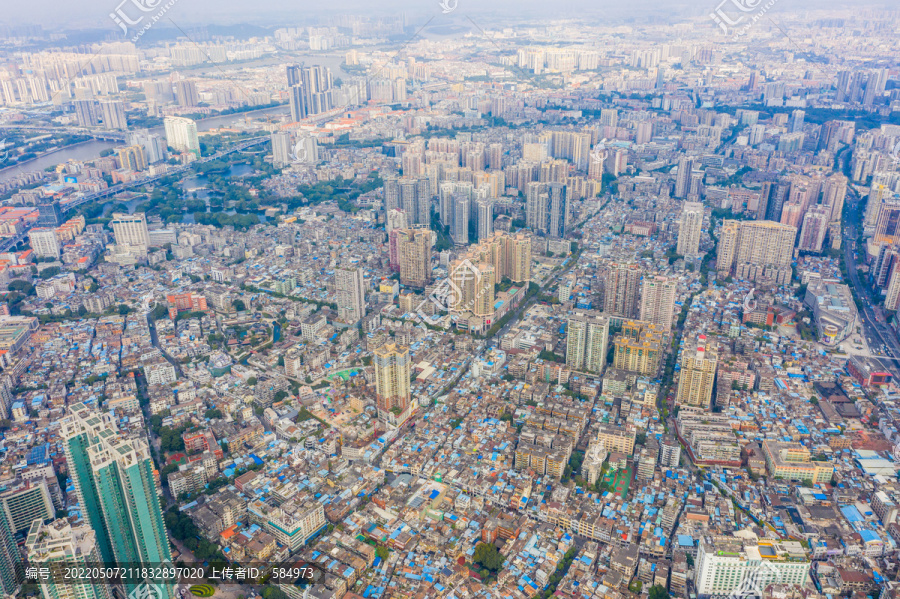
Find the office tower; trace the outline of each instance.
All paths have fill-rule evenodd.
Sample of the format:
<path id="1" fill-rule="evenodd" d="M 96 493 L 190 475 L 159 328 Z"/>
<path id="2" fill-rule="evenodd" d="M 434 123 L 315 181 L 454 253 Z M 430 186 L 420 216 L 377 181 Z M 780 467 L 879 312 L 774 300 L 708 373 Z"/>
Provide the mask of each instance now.
<path id="1" fill-rule="evenodd" d="M 162 513 L 159 492 L 153 473 L 154 467 L 147 441 L 143 438 L 127 439 L 118 432 L 112 418 L 107 414 L 91 411 L 83 402 L 70 407 L 68 415 L 62 420 L 61 431 L 69 472 L 76 490 L 82 515 L 95 533 L 98 552 L 103 563 L 123 566 L 142 564 L 171 564 L 172 559 Z M 170 597 L 174 588 L 169 584 L 153 585 L 159 597 Z"/>
<path id="2" fill-rule="evenodd" d="M 599 312 L 590 310 L 578 312 L 568 320 L 567 327 L 566 364 L 571 371 L 584 371 L 601 374 L 605 368 L 606 363 L 609 327 L 609 318 Z"/>
<path id="3" fill-rule="evenodd" d="M 567 198 L 567 189 L 565 185 L 560 183 L 550 183 L 547 187 L 548 197 L 549 203 L 548 208 L 549 212 L 548 217 L 548 235 L 552 238 L 564 238 L 569 226 L 570 213 L 569 204 Z"/>
<path id="4" fill-rule="evenodd" d="M 58 201 L 50 201 L 52 202 L 38 204 L 38 225 L 42 227 L 58 227 L 63 221 L 62 212 Z"/>
<path id="5" fill-rule="evenodd" d="M 200 149 L 196 124 L 193 120 L 187 118 L 167 116 L 164 120 L 165 133 L 167 145 L 180 152 L 190 152 L 194 153 L 196 157 L 200 158 Z"/>
<path id="6" fill-rule="evenodd" d="M 123 130 L 127 129 L 127 123 L 123 101 L 100 101 L 101 112 L 103 124 L 105 129 L 114 130 Z"/>
<path id="7" fill-rule="evenodd" d="M 613 364 L 614 368 L 651 376 L 655 376 L 659 368 L 661 355 L 665 348 L 667 337 L 662 327 L 648 322 L 628 320 L 623 322 L 621 331 L 613 339 L 614 353 Z"/>
<path id="8" fill-rule="evenodd" d="M 737 278 L 756 281 L 767 280 L 780 285 L 789 281 L 792 275 L 791 264 L 794 243 L 797 233 L 795 227 L 769 221 L 744 221 L 724 220 L 720 236 L 717 257 L 717 269 L 722 277 L 732 274 Z"/>
<path id="9" fill-rule="evenodd" d="M 424 288 L 431 280 L 431 265 L 432 235 L 430 230 L 420 229 L 407 229 L 399 231 L 398 238 L 398 252 L 401 284 L 418 288 Z"/>
<path id="10" fill-rule="evenodd" d="M 176 102 L 179 106 L 190 107 L 198 106 L 199 102 L 199 96 L 197 90 L 196 84 L 194 81 L 183 80 L 175 82 L 175 96 Z"/>
<path id="11" fill-rule="evenodd" d="M 685 198 L 690 192 L 691 178 L 694 167 L 694 162 L 691 158 L 683 157 L 679 159 L 674 192 L 674 197 L 679 198 Z"/>
<path id="12" fill-rule="evenodd" d="M 676 398 L 676 404 L 698 407 L 705 409 L 710 407 L 715 378 L 718 357 L 715 349 L 707 346 L 707 339 L 705 335 L 699 335 L 696 347 L 692 350 L 685 350 L 682 356 L 680 376 Z"/>
<path id="13" fill-rule="evenodd" d="M 671 330 L 677 286 L 677 281 L 664 276 L 646 276 L 643 280 L 641 298 L 640 320 L 660 325 L 667 332 Z"/>
<path id="14" fill-rule="evenodd" d="M 56 565 L 67 568 L 92 567 L 102 565 L 94 531 L 84 523 L 73 526 L 64 517 L 47 524 L 37 520 L 30 524 L 25 544 L 29 565 L 38 568 L 52 568 Z M 77 580 L 62 580 L 58 573 L 47 580 L 37 579 L 44 599 L 111 599 L 110 584 L 94 584 Z"/>
<path id="15" fill-rule="evenodd" d="M 36 228 L 29 231 L 30 244 L 32 249 L 37 257 L 59 259 L 60 255 L 60 245 L 55 230 L 47 228 Z"/>
<path id="16" fill-rule="evenodd" d="M 132 215 L 121 213 L 115 213 L 111 223 L 115 237 L 116 244 L 120 246 L 132 247 L 146 252 L 149 245 L 149 234 L 147 226 L 145 214 L 140 211 Z"/>
<path id="17" fill-rule="evenodd" d="M 137 145 L 143 148 L 145 158 L 147 164 L 153 164 L 166 159 L 166 142 L 162 137 L 156 134 L 151 134 L 147 129 L 130 132 L 128 138 L 128 144 L 133 146 Z"/>
<path id="18" fill-rule="evenodd" d="M 100 116 L 95 101 L 91 99 L 84 99 L 82 100 L 75 100 L 73 103 L 77 122 L 80 127 L 95 127 L 99 125 L 99 120 Z"/>
<path id="19" fill-rule="evenodd" d="M 477 221 L 477 236 L 479 241 L 489 238 L 493 233 L 493 201 L 486 199 L 480 199 L 476 201 Z"/>
<path id="20" fill-rule="evenodd" d="M 292 149 L 291 135 L 289 131 L 276 131 L 271 134 L 271 139 L 273 155 L 273 165 L 277 167 L 284 166 L 291 163 L 291 155 Z"/>
<path id="21" fill-rule="evenodd" d="M 453 217 L 450 229 L 450 235 L 456 245 L 467 245 L 469 241 L 469 199 L 463 195 L 455 194 L 452 199 L 453 207 Z"/>
<path id="22" fill-rule="evenodd" d="M 389 234 L 396 229 L 406 229 L 409 225 L 404 211 L 395 208 L 386 211 L 386 225 L 385 223 L 386 232 Z"/>
<path id="23" fill-rule="evenodd" d="M 402 424 L 415 409 L 415 402 L 411 399 L 410 384 L 410 356 L 408 347 L 396 344 L 385 344 L 375 349 L 373 353 L 373 364 L 375 372 L 376 388 L 376 404 L 379 416 L 382 420 L 397 425 Z"/>
<path id="24" fill-rule="evenodd" d="M 362 268 L 338 268 L 335 273 L 335 279 L 337 294 L 338 316 L 340 320 L 346 323 L 358 323 L 365 315 L 366 311 L 365 288 Z"/>
<path id="25" fill-rule="evenodd" d="M 803 128 L 805 115 L 805 111 L 797 109 L 792 112 L 789 130 L 792 134 L 793 133 L 801 132 Z"/>
<path id="26" fill-rule="evenodd" d="M 798 249 L 813 252 L 821 252 L 828 226 L 830 211 L 828 207 L 818 206 L 814 206 L 809 209 L 803 219 L 798 246 Z"/>
<path id="27" fill-rule="evenodd" d="M 704 211 L 703 205 L 697 202 L 685 202 L 681 216 L 676 251 L 677 254 L 687 257 L 696 257 L 699 253 L 699 245 L 702 228 Z"/>
<path id="28" fill-rule="evenodd" d="M 807 582 L 811 565 L 806 552 L 797 542 L 784 542 L 767 539 L 749 539 L 703 536 L 700 540 L 694 580 L 697 595 L 701 597 L 718 596 L 748 597 L 759 596 L 769 585 L 776 584 L 791 588 L 803 588 Z"/>
<path id="29" fill-rule="evenodd" d="M 636 265 L 622 264 L 612 264 L 609 268 L 604 281 L 604 312 L 626 318 L 635 318 L 638 314 L 638 305 L 639 285 L 642 274 Z"/>

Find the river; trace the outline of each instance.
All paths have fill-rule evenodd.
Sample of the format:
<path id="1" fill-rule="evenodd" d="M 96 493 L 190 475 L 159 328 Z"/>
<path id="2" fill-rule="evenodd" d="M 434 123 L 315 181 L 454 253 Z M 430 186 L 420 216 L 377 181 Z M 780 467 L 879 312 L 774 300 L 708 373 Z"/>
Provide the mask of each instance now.
<path id="1" fill-rule="evenodd" d="M 10 179 L 22 172 L 39 171 L 52 167 L 69 160 L 88 161 L 98 157 L 103 150 L 110 149 L 123 144 L 95 140 L 91 140 L 65 147 L 50 153 L 42 155 L 28 161 L 0 170 L 0 182 Z M 196 121 L 199 133 L 235 123 L 249 116 L 255 116 L 263 114 L 286 114 L 290 110 L 287 105 L 273 107 L 240 113 L 216 116 Z M 150 129 L 155 133 L 163 134 L 163 126 Z"/>

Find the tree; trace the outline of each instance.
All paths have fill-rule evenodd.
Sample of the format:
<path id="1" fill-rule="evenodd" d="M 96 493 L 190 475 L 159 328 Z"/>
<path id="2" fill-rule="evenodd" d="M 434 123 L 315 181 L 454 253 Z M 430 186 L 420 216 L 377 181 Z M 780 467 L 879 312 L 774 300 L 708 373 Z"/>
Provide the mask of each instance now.
<path id="1" fill-rule="evenodd" d="M 128 314 L 131 312 L 131 308 L 130 308 L 125 304 L 121 304 L 117 307 L 117 311 L 119 315 L 123 315 L 123 316 Z"/>
<path id="2" fill-rule="evenodd" d="M 28 282 L 24 280 L 16 280 L 9 283 L 8 288 L 9 291 L 14 291 L 19 292 L 26 296 L 35 294 L 35 290 L 33 286 Z"/>
<path id="3" fill-rule="evenodd" d="M 232 302 L 232 307 L 239 312 L 247 310 L 245 304 L 242 300 L 238 299 L 237 299 Z"/>
<path id="4" fill-rule="evenodd" d="M 252 387 L 253 385 L 254 387 L 257 383 L 257 381 L 256 377 L 251 377 L 247 379 L 247 385 Z"/>
<path id="5" fill-rule="evenodd" d="M 376 555 L 384 561 L 388 559 L 389 555 L 389 550 L 385 547 L 379 545 L 376 549 Z"/>
<path id="6" fill-rule="evenodd" d="M 217 408 L 213 408 L 206 410 L 204 416 L 208 419 L 219 419 L 223 418 L 223 413 Z"/>
<path id="7" fill-rule="evenodd" d="M 653 586 L 649 590 L 649 599 L 669 599 L 669 594 L 666 590 L 664 586 L 658 584 Z"/>
<path id="8" fill-rule="evenodd" d="M 490 543 L 479 543 L 476 547 L 473 557 L 473 562 L 492 572 L 498 572 L 502 567 L 504 562 L 504 558 L 494 544 Z"/>

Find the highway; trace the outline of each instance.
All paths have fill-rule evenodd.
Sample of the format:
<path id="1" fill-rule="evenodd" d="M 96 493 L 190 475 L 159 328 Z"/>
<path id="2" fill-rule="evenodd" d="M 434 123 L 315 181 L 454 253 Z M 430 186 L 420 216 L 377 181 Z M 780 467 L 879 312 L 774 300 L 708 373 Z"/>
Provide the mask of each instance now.
<path id="1" fill-rule="evenodd" d="M 857 296 L 865 307 L 860 313 L 860 322 L 862 326 L 862 332 L 867 341 L 870 350 L 882 352 L 881 347 L 885 347 L 885 355 L 872 359 L 881 364 L 883 368 L 897 378 L 900 373 L 900 365 L 896 356 L 900 356 L 900 343 L 893 329 L 887 324 L 882 311 L 877 305 L 868 288 L 861 283 L 854 254 L 853 245 L 858 239 L 858 228 L 860 224 L 860 199 L 854 190 L 848 189 L 848 217 L 844 223 L 843 236 L 844 262 L 852 285 Z M 860 247 L 856 250 L 860 252 L 865 251 L 864 247 Z"/>

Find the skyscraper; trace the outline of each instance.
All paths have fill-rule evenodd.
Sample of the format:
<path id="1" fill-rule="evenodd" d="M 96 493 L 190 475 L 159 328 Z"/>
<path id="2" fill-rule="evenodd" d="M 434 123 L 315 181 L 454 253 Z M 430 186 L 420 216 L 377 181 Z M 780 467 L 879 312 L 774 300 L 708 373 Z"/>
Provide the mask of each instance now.
<path id="1" fill-rule="evenodd" d="M 804 217 L 798 245 L 798 249 L 813 252 L 821 252 L 826 232 L 828 228 L 828 220 L 830 213 L 829 207 L 819 206 L 813 206 L 807 212 Z"/>
<path id="2" fill-rule="evenodd" d="M 690 191 L 691 178 L 694 166 L 694 162 L 691 158 L 683 157 L 679 159 L 676 177 L 674 196 L 677 198 L 686 198 Z"/>
<path id="3" fill-rule="evenodd" d="M 566 363 L 570 370 L 602 373 L 605 368 L 607 352 L 609 328 L 609 318 L 599 312 L 587 310 L 578 312 L 568 320 L 567 326 Z"/>
<path id="4" fill-rule="evenodd" d="M 277 167 L 290 164 L 292 148 L 291 135 L 289 131 L 276 131 L 271 134 L 271 140 L 273 156 L 273 165 Z"/>
<path id="5" fill-rule="evenodd" d="M 100 116 L 95 101 L 91 99 L 83 99 L 73 101 L 77 123 L 81 127 L 95 127 L 99 125 L 99 120 Z"/>
<path id="6" fill-rule="evenodd" d="M 639 285 L 642 273 L 635 265 L 613 263 L 608 269 L 604 284 L 604 312 L 626 318 L 635 318 L 638 314 L 638 307 Z"/>
<path id="7" fill-rule="evenodd" d="M 0 590 L 6 595 L 15 595 L 23 578 L 24 572 L 23 563 L 14 536 L 15 532 L 6 510 L 0 510 Z"/>
<path id="8" fill-rule="evenodd" d="M 62 518 L 46 524 L 36 519 L 29 528 L 25 544 L 29 564 L 34 567 L 52 567 L 55 563 L 67 567 L 96 567 L 101 561 L 96 539 L 96 534 L 87 524 L 71 525 L 67 519 Z M 93 584 L 76 580 L 61 581 L 55 575 L 46 580 L 38 580 L 44 599 L 111 599 L 110 586 L 106 584 Z"/>
<path id="9" fill-rule="evenodd" d="M 432 234 L 430 230 L 420 229 L 407 229 L 399 231 L 397 241 L 401 284 L 412 287 L 423 288 L 431 281 L 431 266 Z"/>
<path id="10" fill-rule="evenodd" d="M 710 406 L 714 384 L 718 357 L 715 349 L 708 347 L 706 335 L 699 335 L 696 347 L 692 350 L 685 350 L 682 357 L 679 383 L 676 398 L 676 404 L 698 407 L 704 409 Z"/>
<path id="11" fill-rule="evenodd" d="M 167 116 L 164 120 L 165 133 L 167 144 L 174 149 L 181 152 L 190 152 L 194 153 L 196 157 L 200 158 L 200 148 L 196 124 L 193 120 L 181 117 Z"/>
<path id="12" fill-rule="evenodd" d="M 172 559 L 162 514 L 158 488 L 153 475 L 154 466 L 147 441 L 142 438 L 127 439 L 118 432 L 110 415 L 92 412 L 84 403 L 70 406 L 69 414 L 62 421 L 61 432 L 70 474 L 74 484 L 83 516 L 95 533 L 98 551 L 102 561 L 121 565 L 156 564 L 170 564 Z M 157 596 L 170 597 L 173 591 L 171 584 L 156 585 Z"/>
<path id="13" fill-rule="evenodd" d="M 564 238 L 569 226 L 570 212 L 566 185 L 559 183 L 549 183 L 548 188 L 549 211 L 548 218 L 548 235 L 553 238 Z"/>
<path id="14" fill-rule="evenodd" d="M 479 241 L 489 238 L 493 233 L 493 202 L 488 199 L 480 199 L 476 201 L 477 224 L 477 236 Z"/>
<path id="15" fill-rule="evenodd" d="M 316 65 L 307 67 L 305 66 L 289 65 L 286 70 L 288 86 L 290 90 L 290 108 L 292 121 L 296 122 L 306 118 L 330 110 L 333 106 L 332 98 L 333 78 L 329 68 Z"/>
<path id="16" fill-rule="evenodd" d="M 454 194 L 452 198 L 453 208 L 453 216 L 450 229 L 450 235 L 456 245 L 467 245 L 469 242 L 469 200 L 466 196 L 459 194 Z"/>
<path id="17" fill-rule="evenodd" d="M 199 102 L 199 97 L 195 81 L 183 80 L 175 82 L 175 95 L 176 101 L 179 106 L 190 107 L 198 106 Z"/>
<path id="18" fill-rule="evenodd" d="M 375 371 L 376 387 L 376 404 L 379 416 L 382 420 L 399 426 L 414 412 L 417 405 L 411 397 L 410 386 L 410 356 L 408 347 L 396 344 L 387 344 L 373 350 L 373 363 Z"/>
<path id="19" fill-rule="evenodd" d="M 117 245 L 131 247 L 146 252 L 149 246 L 149 234 L 145 214 L 141 212 L 137 212 L 132 215 L 121 213 L 117 213 L 113 214 L 113 219 L 111 223 Z"/>
<path id="20" fill-rule="evenodd" d="M 479 329 L 483 329 L 485 325 L 490 325 L 490 321 L 486 319 L 492 316 L 494 312 L 494 286 L 496 282 L 496 270 L 490 262 L 482 262 L 472 263 L 468 258 L 464 260 L 457 260 L 451 263 L 449 271 L 452 284 L 459 292 L 451 297 L 451 310 L 461 314 L 467 314 L 481 319 Z"/>
<path id="21" fill-rule="evenodd" d="M 686 202 L 683 207 L 676 250 L 677 254 L 687 257 L 694 257 L 698 255 L 700 239 L 702 228 L 704 210 L 703 205 L 697 202 Z"/>
<path id="22" fill-rule="evenodd" d="M 664 276 L 646 276 L 643 280 L 641 298 L 640 320 L 660 325 L 667 332 L 671 330 L 677 284 L 675 280 Z"/>
<path id="23" fill-rule="evenodd" d="M 338 317 L 345 323 L 357 323 L 364 317 L 366 312 L 365 289 L 362 268 L 338 268 L 335 273 L 335 280 L 337 291 Z"/>
<path id="24" fill-rule="evenodd" d="M 124 130 L 128 128 L 123 101 L 118 101 L 110 100 L 101 102 L 100 103 L 101 112 L 104 128 L 112 130 Z"/>

